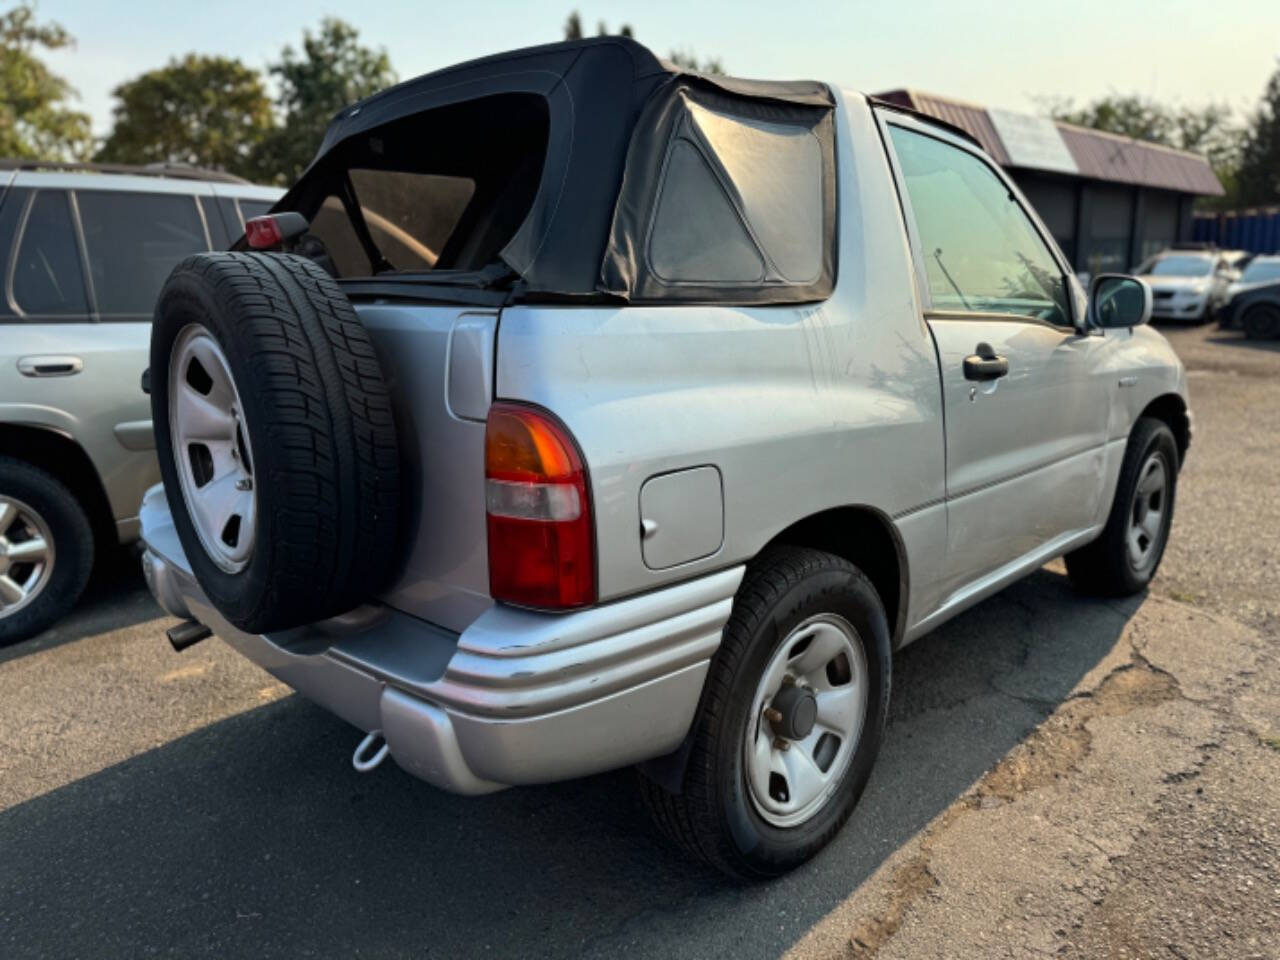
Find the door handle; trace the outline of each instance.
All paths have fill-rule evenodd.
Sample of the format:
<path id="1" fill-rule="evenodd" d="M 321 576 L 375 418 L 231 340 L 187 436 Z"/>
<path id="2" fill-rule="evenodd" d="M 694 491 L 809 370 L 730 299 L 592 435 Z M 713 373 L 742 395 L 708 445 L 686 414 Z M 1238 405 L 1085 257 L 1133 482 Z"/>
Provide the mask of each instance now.
<path id="1" fill-rule="evenodd" d="M 46 356 L 28 356 L 20 358 L 17 362 L 18 371 L 23 375 L 30 377 L 59 377 L 77 374 L 83 369 L 83 362 L 80 357 L 68 355 L 48 355 Z"/>
<path id="2" fill-rule="evenodd" d="M 975 349 L 975 353 L 965 358 L 963 362 L 963 369 L 965 378 L 972 381 L 991 381 L 1005 376 L 1008 372 L 1008 358 L 996 354 L 989 344 L 979 343 Z"/>

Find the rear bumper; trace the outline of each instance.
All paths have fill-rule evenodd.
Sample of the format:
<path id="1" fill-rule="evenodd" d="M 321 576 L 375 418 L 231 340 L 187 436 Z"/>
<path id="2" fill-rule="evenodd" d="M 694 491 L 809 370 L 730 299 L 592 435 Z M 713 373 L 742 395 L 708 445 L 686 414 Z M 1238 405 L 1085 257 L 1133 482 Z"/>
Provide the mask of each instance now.
<path id="1" fill-rule="evenodd" d="M 591 774 L 660 756 L 677 748 L 692 723 L 711 655 L 717 647 L 744 569 L 738 567 L 649 594 L 570 614 L 551 615 L 494 605 L 459 635 L 386 607 L 370 605 L 341 618 L 269 636 L 248 635 L 226 622 L 210 604 L 188 567 L 160 486 L 148 492 L 141 511 L 146 579 L 159 603 L 172 614 L 206 623 L 232 647 L 305 696 L 365 731 L 381 731 L 395 761 L 410 773 L 450 791 L 475 795 L 510 785 L 547 782 Z"/>

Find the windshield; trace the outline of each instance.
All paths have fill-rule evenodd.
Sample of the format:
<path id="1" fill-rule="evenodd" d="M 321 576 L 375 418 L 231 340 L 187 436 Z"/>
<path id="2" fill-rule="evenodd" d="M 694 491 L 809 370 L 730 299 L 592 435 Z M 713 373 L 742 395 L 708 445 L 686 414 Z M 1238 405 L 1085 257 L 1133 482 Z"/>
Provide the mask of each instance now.
<path id="1" fill-rule="evenodd" d="M 1157 259 L 1146 272 L 1148 275 L 1161 276 L 1194 277 L 1208 276 L 1212 269 L 1212 262 L 1209 258 L 1194 256 L 1173 256 Z"/>
<path id="2" fill-rule="evenodd" d="M 1276 280 L 1280 280 L 1280 259 L 1273 260 L 1255 260 L 1245 269 L 1241 277 L 1241 283 L 1256 283 Z"/>

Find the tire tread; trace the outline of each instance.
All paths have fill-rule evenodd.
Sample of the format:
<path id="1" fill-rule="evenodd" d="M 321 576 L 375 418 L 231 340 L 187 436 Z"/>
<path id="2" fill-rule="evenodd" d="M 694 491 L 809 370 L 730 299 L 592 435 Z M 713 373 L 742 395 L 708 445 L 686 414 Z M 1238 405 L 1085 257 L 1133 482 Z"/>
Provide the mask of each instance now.
<path id="1" fill-rule="evenodd" d="M 232 622 L 255 633 L 282 629 L 349 610 L 381 586 L 391 569 L 399 515 L 399 454 L 391 402 L 370 337 L 351 304 L 331 277 L 312 261 L 294 255 L 224 252 L 191 256 L 176 267 L 165 290 L 189 277 L 209 290 L 249 360 L 253 387 L 268 415 L 263 422 L 249 423 L 254 446 L 270 449 L 270 457 L 252 456 L 271 462 L 270 476 L 254 475 L 257 482 L 269 487 L 271 543 L 258 546 L 272 551 L 269 582 L 251 609 L 237 611 Z"/>
<path id="2" fill-rule="evenodd" d="M 757 626 L 769 618 L 770 611 L 791 590 L 811 575 L 838 570 L 860 582 L 874 596 L 876 591 L 868 578 L 848 561 L 817 549 L 794 546 L 774 547 L 749 568 L 736 594 L 731 614 L 707 676 L 691 735 L 693 740 L 681 792 L 676 795 L 640 774 L 640 793 L 659 830 L 686 853 L 727 874 L 747 881 L 775 875 L 750 868 L 734 847 L 725 830 L 717 800 L 720 788 L 717 779 L 718 730 L 734 695 L 734 681 Z M 841 817 L 833 821 L 814 844 L 815 849 L 822 847 L 842 828 L 852 810 L 851 804 Z M 868 717 L 868 727 L 885 719 Z"/>

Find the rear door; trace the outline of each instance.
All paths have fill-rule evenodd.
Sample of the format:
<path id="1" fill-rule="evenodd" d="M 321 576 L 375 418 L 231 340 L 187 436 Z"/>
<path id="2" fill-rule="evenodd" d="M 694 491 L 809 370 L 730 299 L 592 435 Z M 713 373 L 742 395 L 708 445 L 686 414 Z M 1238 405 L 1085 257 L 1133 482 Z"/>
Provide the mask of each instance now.
<path id="1" fill-rule="evenodd" d="M 152 434 L 150 403 L 140 389 L 140 378 L 149 361 L 150 324 L 158 294 L 173 267 L 190 254 L 211 250 L 212 242 L 200 199 L 209 189 L 200 183 L 158 180 L 138 183 L 137 189 L 75 189 L 72 194 L 87 267 L 89 289 L 96 325 L 83 340 L 86 354 L 81 386 L 99 396 L 97 433 L 110 432 L 117 444 L 102 478 L 117 517 L 134 517 L 146 488 L 159 479 Z"/>
<path id="2" fill-rule="evenodd" d="M 1094 524 L 1097 513 L 1109 397 L 1099 366 L 1105 338 L 1079 334 L 1072 323 L 1079 304 L 1065 266 L 1007 181 L 979 152 L 922 124 L 894 118 L 885 120 L 915 251 L 927 322 L 938 352 L 945 415 L 948 536 L 944 597 L 953 595 Z"/>
<path id="3" fill-rule="evenodd" d="M 84 448 L 97 467 L 114 516 L 128 536 L 144 490 L 158 479 L 148 397 L 141 392 L 140 377 L 148 362 L 151 317 L 159 290 L 173 266 L 190 253 L 211 249 L 209 235 L 198 197 L 209 192 L 203 184 L 158 179 L 72 174 L 19 174 L 0 211 L 0 220 L 13 226 L 0 231 L 13 239 L 8 251 L 0 321 L 14 326 L 4 332 L 4 365 L 15 377 L 0 395 L 9 404 L 21 403 L 41 415 L 29 414 L 25 420 L 67 430 Z"/>

